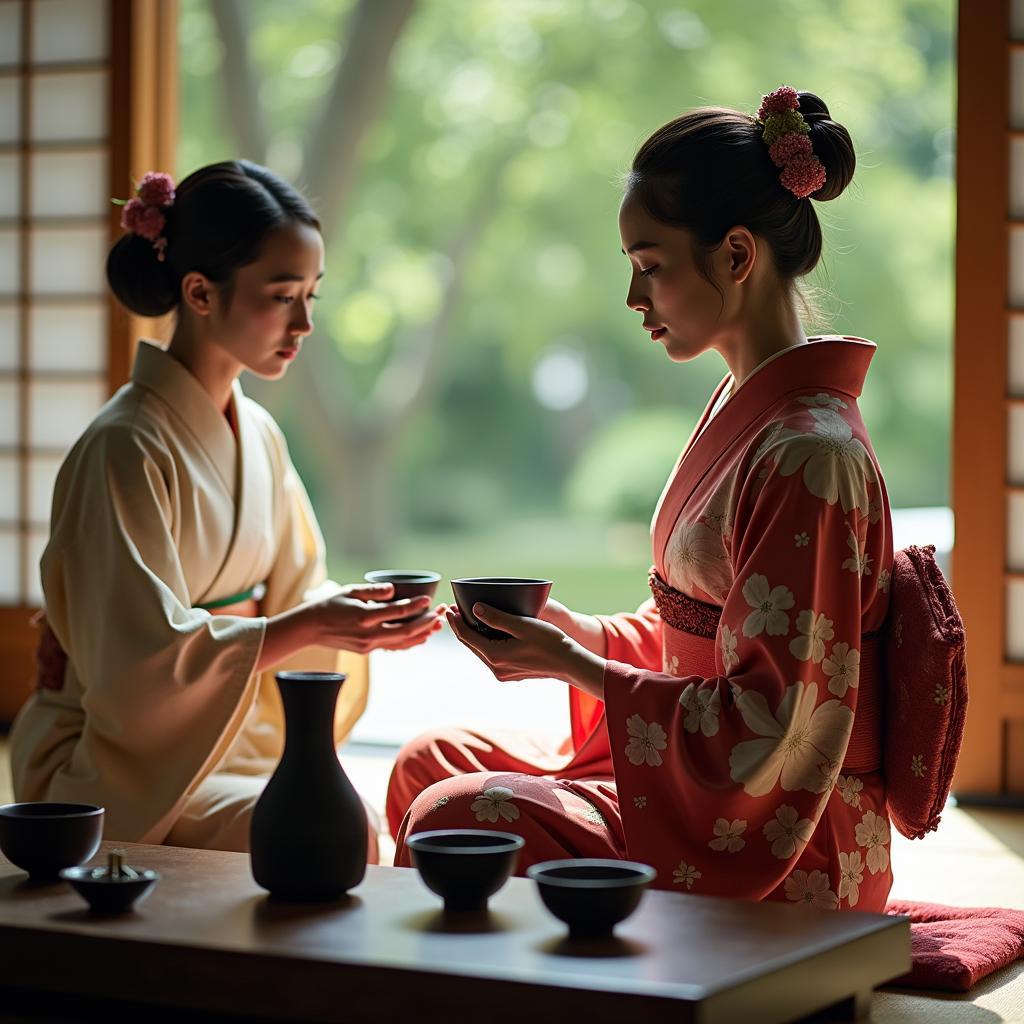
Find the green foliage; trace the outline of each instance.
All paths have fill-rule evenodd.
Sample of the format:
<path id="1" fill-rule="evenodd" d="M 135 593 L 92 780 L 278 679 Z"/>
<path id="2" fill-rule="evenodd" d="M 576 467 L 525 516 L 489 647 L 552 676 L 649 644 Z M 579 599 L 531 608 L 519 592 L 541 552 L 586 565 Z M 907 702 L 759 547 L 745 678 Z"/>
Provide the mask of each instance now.
<path id="1" fill-rule="evenodd" d="M 666 473 L 723 367 L 714 355 L 685 366 L 670 365 L 623 304 L 628 275 L 617 232 L 618 180 L 645 135 L 684 108 L 711 102 L 756 112 L 762 94 L 784 83 L 818 92 L 853 135 L 860 159 L 853 187 L 836 202 L 817 206 L 826 227 L 826 262 L 814 278 L 833 310 L 829 330 L 870 337 L 880 345 L 862 404 L 895 505 L 945 504 L 948 494 L 953 207 L 952 181 L 953 0 L 727 0 L 472 0 L 431 0 L 418 5 L 393 54 L 391 88 L 361 151 L 359 182 L 347 221 L 330 242 L 315 344 L 334 345 L 358 394 L 367 391 L 397 344 L 433 317 L 450 274 L 461 274 L 462 299 L 451 329 L 439 393 L 401 442 L 395 467 L 408 526 L 460 527 L 462 512 L 444 513 L 445 484 L 510 523 L 530 510 L 558 517 L 565 509 L 636 516 L 649 514 Z M 291 177 L 299 172 L 302 145 L 343 55 L 348 0 L 250 0 L 251 42 L 273 167 Z M 217 75 L 222 58 L 205 0 L 182 0 L 181 26 L 183 89 L 181 171 L 233 153 Z M 567 345 L 585 357 L 590 389 L 580 405 L 560 412 L 539 405 L 532 382 L 539 359 Z M 444 251 L 485 189 L 480 238 L 465 264 L 455 268 Z M 307 475 L 315 501 L 324 495 L 327 464 Z M 300 402 L 278 410 L 286 430 L 303 413 Z"/>
<path id="2" fill-rule="evenodd" d="M 611 523 L 627 521 L 645 523 L 650 521 L 658 496 L 685 443 L 692 425 L 692 418 L 673 410 L 658 410 L 624 414 L 597 433 L 591 445 L 578 460 L 566 488 L 567 510 Z"/>

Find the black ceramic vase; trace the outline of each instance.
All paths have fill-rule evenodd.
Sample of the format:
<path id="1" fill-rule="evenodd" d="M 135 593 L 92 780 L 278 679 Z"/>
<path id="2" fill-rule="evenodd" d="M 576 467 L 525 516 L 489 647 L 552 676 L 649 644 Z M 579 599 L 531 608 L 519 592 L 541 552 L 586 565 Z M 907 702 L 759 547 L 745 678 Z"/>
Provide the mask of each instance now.
<path id="1" fill-rule="evenodd" d="M 320 672 L 278 672 L 276 679 L 283 703 L 285 722 L 285 743 L 282 758 L 254 808 L 251 826 L 250 850 L 253 879 L 274 896 L 295 902 L 337 899 L 364 879 L 367 860 L 368 827 L 363 803 L 341 766 L 334 745 L 334 712 L 338 695 L 346 675 Z"/>

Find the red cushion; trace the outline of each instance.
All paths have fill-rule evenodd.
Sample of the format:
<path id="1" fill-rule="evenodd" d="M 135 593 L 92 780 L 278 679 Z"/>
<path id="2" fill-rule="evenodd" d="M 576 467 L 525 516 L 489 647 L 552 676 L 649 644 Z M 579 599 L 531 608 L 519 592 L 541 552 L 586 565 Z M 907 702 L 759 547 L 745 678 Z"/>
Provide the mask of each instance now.
<path id="1" fill-rule="evenodd" d="M 886 913 L 910 916 L 911 920 L 911 947 L 912 969 L 910 973 L 889 983 L 894 986 L 967 991 L 980 979 L 1024 956 L 1024 911 L 998 908 L 967 908 L 894 900 L 887 905 Z"/>
<path id="2" fill-rule="evenodd" d="M 883 653 L 888 690 L 884 750 L 884 766 L 889 814 L 895 827 L 907 838 L 919 838 L 936 828 L 949 792 L 961 743 L 968 695 L 963 624 L 951 592 L 934 558 L 934 547 L 909 547 L 896 553 L 891 582 L 891 601 Z"/>

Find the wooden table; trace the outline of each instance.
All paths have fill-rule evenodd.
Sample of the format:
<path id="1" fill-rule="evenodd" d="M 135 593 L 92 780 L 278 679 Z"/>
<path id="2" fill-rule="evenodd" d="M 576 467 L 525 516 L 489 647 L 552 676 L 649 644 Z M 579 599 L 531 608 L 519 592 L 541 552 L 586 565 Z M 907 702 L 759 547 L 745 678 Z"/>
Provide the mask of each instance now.
<path id="1" fill-rule="evenodd" d="M 412 869 L 370 868 L 365 882 L 340 904 L 306 906 L 274 902 L 252 881 L 247 855 L 166 847 L 128 846 L 129 864 L 157 869 L 164 877 L 136 913 L 113 919 L 93 919 L 78 895 L 62 884 L 34 888 L 17 868 L 0 860 L 0 1020 L 103 1019 L 111 1021 L 178 1019 L 244 1019 L 390 1024 L 409 1015 L 416 1023 L 482 1019 L 486 1024 L 563 1022 L 757 1022 L 790 1021 L 839 1003 L 837 1020 L 867 1014 L 872 988 L 909 970 L 908 919 L 652 891 L 611 941 L 570 943 L 563 925 L 546 912 L 532 883 L 515 877 L 493 898 L 488 916 L 449 920 Z"/>

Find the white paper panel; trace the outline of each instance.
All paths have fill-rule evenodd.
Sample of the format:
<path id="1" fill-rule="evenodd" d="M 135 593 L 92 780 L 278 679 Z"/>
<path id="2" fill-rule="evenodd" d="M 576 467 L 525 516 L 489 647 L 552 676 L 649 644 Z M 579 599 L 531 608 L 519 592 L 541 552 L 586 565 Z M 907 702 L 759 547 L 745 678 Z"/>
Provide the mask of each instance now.
<path id="1" fill-rule="evenodd" d="M 0 372 L 16 370 L 20 367 L 20 342 L 18 328 L 18 309 L 13 303 L 0 303 Z"/>
<path id="2" fill-rule="evenodd" d="M 98 379 L 93 382 L 66 382 L 35 381 L 29 384 L 29 444 L 34 448 L 53 448 L 65 451 L 72 445 L 105 401 L 105 380 Z"/>
<path id="3" fill-rule="evenodd" d="M 0 521 L 11 523 L 17 521 L 20 516 L 20 499 L 21 487 L 19 467 L 19 461 L 14 455 L 0 455 Z"/>
<path id="4" fill-rule="evenodd" d="M 20 214 L 21 165 L 20 157 L 16 154 L 0 154 L 0 218 L 13 218 Z"/>
<path id="5" fill-rule="evenodd" d="M 104 271 L 108 238 L 107 228 L 104 224 L 93 227 L 71 228 L 40 227 L 32 229 L 30 243 L 31 293 L 35 295 L 60 294 L 102 295 L 105 289 Z"/>
<path id="6" fill-rule="evenodd" d="M 28 512 L 30 521 L 37 526 L 46 527 L 49 523 L 51 505 L 54 483 L 62 461 L 62 457 L 33 455 L 29 459 L 29 507 Z"/>
<path id="7" fill-rule="evenodd" d="M 20 114 L 21 78 L 16 75 L 0 75 L 0 143 L 4 142 L 8 143 L 19 141 L 21 134 Z"/>
<path id="8" fill-rule="evenodd" d="M 21 602 L 19 558 L 20 548 L 19 537 L 16 531 L 0 528 L 0 603 L 9 604 L 17 604 Z"/>
<path id="9" fill-rule="evenodd" d="M 1024 661 L 1024 581 L 1011 580 L 1006 585 L 1006 657 L 1012 661 Z"/>
<path id="10" fill-rule="evenodd" d="M 1009 194 L 1010 214 L 1015 217 L 1024 217 L 1024 139 L 1013 139 L 1010 144 L 1010 171 Z"/>
<path id="11" fill-rule="evenodd" d="M 40 63 L 70 61 L 101 60 L 108 55 L 108 0 L 35 0 L 32 6 L 33 14 L 32 23 L 33 63 Z"/>
<path id="12" fill-rule="evenodd" d="M 1010 56 L 1010 127 L 1014 129 L 1024 129 L 1024 53 L 1012 52 Z"/>
<path id="13" fill-rule="evenodd" d="M 20 273 L 19 232 L 13 229 L 0 229 L 0 295 L 16 295 L 20 289 Z"/>
<path id="14" fill-rule="evenodd" d="M 30 168 L 31 214 L 36 217 L 69 216 L 85 216 L 106 217 L 110 209 L 107 152 L 101 148 L 95 151 L 59 153 L 36 153 L 31 157 Z"/>
<path id="15" fill-rule="evenodd" d="M 1024 495 L 1012 494 L 1008 497 L 1007 508 L 1007 548 L 1006 557 L 1007 567 L 1014 571 L 1024 571 Z"/>
<path id="16" fill-rule="evenodd" d="M 108 77 L 105 71 L 52 74 L 40 74 L 32 78 L 31 139 L 41 141 L 54 141 L 105 140 L 107 133 L 108 116 L 107 83 Z"/>
<path id="17" fill-rule="evenodd" d="M 39 567 L 39 562 L 48 539 L 48 530 L 35 529 L 30 532 L 27 543 L 24 547 L 26 575 L 28 583 L 27 603 L 32 607 L 42 607 L 43 601 Z"/>
<path id="18" fill-rule="evenodd" d="M 1024 485 L 1024 408 L 1011 406 L 1007 417 L 1008 431 L 1007 445 L 1008 449 L 1008 456 L 1007 477 L 1009 482 L 1015 485 Z"/>
<path id="19" fill-rule="evenodd" d="M 1016 396 L 1024 396 L 1024 317 L 1018 316 L 1009 317 L 1007 350 L 1008 360 L 1008 378 L 1007 385 L 1009 393 Z"/>
<path id="20" fill-rule="evenodd" d="M 20 399 L 17 380 L 0 380 L 0 447 L 14 447 L 20 444 L 21 437 L 20 424 Z"/>
<path id="21" fill-rule="evenodd" d="M 21 61 L 21 17 L 22 3 L 16 3 L 2 2 L 0 6 L 0 66 L 18 65 Z"/>
<path id="22" fill-rule="evenodd" d="M 1015 227 L 1010 231 L 1009 244 L 1009 277 L 1008 288 L 1010 305 L 1014 308 L 1024 309 L 1024 227 Z"/>
<path id="23" fill-rule="evenodd" d="M 49 305 L 37 301 L 29 309 L 29 366 L 36 371 L 83 371 L 104 374 L 107 368 L 107 307 L 104 302 Z"/>
<path id="24" fill-rule="evenodd" d="M 1024 0 L 1011 0 L 1010 10 L 1011 14 L 1010 18 L 1011 24 L 1010 30 L 1012 39 L 1017 40 L 1024 40 Z"/>

